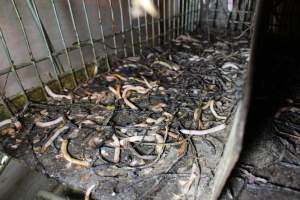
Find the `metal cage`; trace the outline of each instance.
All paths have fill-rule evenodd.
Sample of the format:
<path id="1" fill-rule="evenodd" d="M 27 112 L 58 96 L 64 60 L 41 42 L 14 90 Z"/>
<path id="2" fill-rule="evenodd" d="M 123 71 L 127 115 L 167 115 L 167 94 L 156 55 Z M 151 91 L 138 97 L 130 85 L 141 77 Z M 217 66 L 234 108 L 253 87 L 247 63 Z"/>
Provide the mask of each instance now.
<path id="1" fill-rule="evenodd" d="M 141 56 L 145 57 L 148 49 L 155 48 L 166 44 L 184 34 L 195 33 L 205 35 L 208 41 L 221 35 L 234 40 L 242 38 L 250 39 L 252 35 L 255 15 L 256 0 L 152 0 L 159 11 L 159 17 L 154 17 L 146 13 L 136 18 L 131 15 L 133 0 L 25 0 L 7 0 L 0 3 L 0 121 L 10 118 L 26 109 L 27 102 L 47 102 L 47 96 L 46 86 L 57 93 L 78 88 L 97 76 L 110 71 L 123 58 Z M 217 199 L 239 155 L 241 148 L 249 97 L 249 81 L 247 77 L 243 100 L 238 102 L 231 124 L 231 129 L 226 142 L 226 147 L 222 153 L 214 178 L 211 199 Z M 245 73 L 250 74 L 251 69 Z"/>
<path id="2" fill-rule="evenodd" d="M 0 36 L 1 43 L 0 66 L 0 82 L 1 94 L 0 119 L 5 119 L 21 109 L 28 100 L 35 101 L 46 101 L 44 86 L 49 85 L 53 90 L 58 92 L 64 88 L 71 89 L 84 82 L 96 74 L 110 69 L 111 59 L 137 55 L 142 54 L 144 48 L 159 45 L 176 38 L 178 35 L 194 31 L 196 29 L 200 29 L 209 34 L 212 29 L 231 34 L 238 30 L 245 34 L 249 34 L 255 6 L 255 0 L 222 1 L 218 0 L 154 0 L 155 5 L 159 8 L 160 17 L 156 18 L 146 14 L 142 17 L 132 18 L 130 14 L 131 0 L 126 1 L 116 0 L 97 0 L 61 1 L 53 0 L 49 1 L 33 0 L 22 1 L 18 0 L 1 1 Z"/>

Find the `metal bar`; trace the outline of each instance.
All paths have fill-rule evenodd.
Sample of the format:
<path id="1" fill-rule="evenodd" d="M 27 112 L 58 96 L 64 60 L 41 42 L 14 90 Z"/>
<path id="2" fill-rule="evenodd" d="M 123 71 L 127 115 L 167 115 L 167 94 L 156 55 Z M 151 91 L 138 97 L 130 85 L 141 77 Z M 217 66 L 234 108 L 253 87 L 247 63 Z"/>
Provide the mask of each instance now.
<path id="1" fill-rule="evenodd" d="M 169 33 L 168 37 L 169 35 L 169 40 L 173 39 L 172 38 L 171 33 L 172 28 L 171 25 L 172 20 L 171 13 L 172 15 L 171 10 L 171 2 L 172 1 L 168 0 L 168 35 Z"/>
<path id="2" fill-rule="evenodd" d="M 100 28 L 101 36 L 102 36 L 103 46 L 105 54 L 106 63 L 108 71 L 110 71 L 111 70 L 108 57 L 108 52 L 107 47 L 105 43 L 105 39 L 103 27 L 102 21 L 101 10 L 99 0 L 97 0 L 98 17 L 98 19 Z"/>
<path id="3" fill-rule="evenodd" d="M 123 41 L 124 53 L 125 57 L 127 57 L 127 47 L 126 40 L 124 24 L 124 20 L 123 11 L 122 2 L 123 1 L 119 0 L 120 11 L 121 19 L 121 25 L 122 37 Z"/>
<path id="4" fill-rule="evenodd" d="M 185 3 L 185 7 L 184 16 L 185 20 L 184 25 L 185 32 L 189 31 L 188 28 L 188 14 L 189 4 L 189 0 L 184 1 Z"/>
<path id="5" fill-rule="evenodd" d="M 232 18 L 233 12 L 230 12 L 227 19 L 226 24 L 226 30 L 229 30 L 231 27 L 231 23 L 230 22 Z"/>
<path id="6" fill-rule="evenodd" d="M 178 35 L 182 34 L 182 30 L 183 26 L 182 25 L 183 11 L 183 7 L 182 0 L 177 0 L 179 1 L 178 4 L 179 2 L 178 14 L 179 12 L 178 17 L 178 25 L 177 23 L 178 29 Z"/>
<path id="7" fill-rule="evenodd" d="M 176 29 L 177 33 L 177 36 L 181 35 L 180 34 L 180 9 L 181 3 L 180 5 L 180 0 L 176 0 L 177 4 L 177 11 L 176 9 L 177 13 L 176 17 L 177 21 L 177 31 Z"/>
<path id="8" fill-rule="evenodd" d="M 185 27 L 186 21 L 186 7 L 187 3 L 186 2 L 188 1 L 182 0 L 181 1 L 182 8 L 181 15 L 181 24 L 182 34 L 184 34 L 186 29 L 186 25 Z"/>
<path id="9" fill-rule="evenodd" d="M 195 30 L 197 28 L 198 16 L 197 18 L 198 12 L 198 0 L 194 0 L 194 5 L 193 14 L 194 18 L 193 19 L 193 29 Z"/>
<path id="10" fill-rule="evenodd" d="M 145 20 L 145 29 L 146 35 L 145 33 L 146 37 L 147 45 L 149 45 L 149 39 L 148 28 L 148 24 L 147 13 L 145 10 L 144 14 Z"/>
<path id="11" fill-rule="evenodd" d="M 195 23 L 197 29 L 200 21 L 200 0 L 197 0 L 196 7 L 196 12 L 195 10 L 196 14 L 196 22 Z"/>
<path id="12" fill-rule="evenodd" d="M 108 0 L 110 8 L 111 14 L 112 24 L 113 40 L 115 51 L 114 50 L 116 56 L 118 53 L 116 39 L 116 27 L 114 13 L 112 5 L 112 1 L 110 0 Z"/>
<path id="13" fill-rule="evenodd" d="M 212 41 L 210 39 L 210 32 L 209 17 L 209 5 L 210 1 L 210 0 L 209 1 L 209 2 L 205 2 L 207 3 L 205 8 L 206 10 L 206 14 L 207 28 L 208 41 Z"/>
<path id="14" fill-rule="evenodd" d="M 189 30 L 190 32 L 193 31 L 193 2 L 195 1 L 191 0 L 188 2 L 190 3 L 189 8 Z"/>
<path id="15" fill-rule="evenodd" d="M 216 11 L 218 8 L 218 4 L 219 6 L 218 2 L 220 1 L 217 0 L 215 3 L 215 9 L 213 19 L 214 19 L 213 23 L 213 27 L 216 27 L 216 23 L 217 17 L 218 12 Z"/>
<path id="16" fill-rule="evenodd" d="M 38 81 L 41 86 L 44 97 L 46 97 L 46 93 L 45 91 L 43 82 L 39 73 L 38 70 L 36 63 L 34 60 L 34 59 L 30 43 L 29 42 L 27 34 L 25 30 L 25 28 L 21 17 L 18 9 L 14 0 L 12 0 L 12 3 L 16 14 L 24 37 L 28 53 L 32 64 L 34 68 L 35 73 L 38 79 Z"/>
<path id="17" fill-rule="evenodd" d="M 161 42 L 161 15 L 157 21 L 158 21 L 158 43 L 160 46 Z M 160 0 L 158 0 L 158 6 L 160 6 Z"/>
<path id="18" fill-rule="evenodd" d="M 143 52 L 142 48 L 142 44 L 141 31 L 141 27 L 140 16 L 137 17 L 138 25 L 138 31 L 139 45 L 140 54 L 142 54 L 142 50 Z"/>
<path id="19" fill-rule="evenodd" d="M 61 40 L 62 40 L 62 42 L 64 49 L 67 59 L 67 61 L 72 73 L 72 77 L 74 82 L 77 87 L 78 84 L 75 76 L 75 72 L 71 63 L 69 54 L 62 31 L 61 26 L 57 13 L 56 7 L 54 1 L 55 0 L 51 0 L 51 2 L 53 9 L 55 17 L 59 32 Z"/>
<path id="20" fill-rule="evenodd" d="M 237 10 L 241 11 L 239 10 L 241 10 L 242 0 L 237 0 Z M 236 20 L 235 18 L 236 21 L 240 21 L 240 13 L 237 13 L 236 16 Z M 239 28 L 239 24 L 235 24 L 234 29 L 235 30 L 237 30 Z"/>
<path id="21" fill-rule="evenodd" d="M 166 37 L 167 35 L 166 36 L 167 32 L 166 28 L 167 30 L 166 21 L 166 0 L 163 0 L 163 20 L 164 32 L 163 30 L 164 38 L 163 36 L 164 40 L 163 42 L 164 42 L 168 39 Z"/>
<path id="22" fill-rule="evenodd" d="M 186 0 L 185 3 L 185 9 L 184 16 L 185 20 L 184 25 L 185 32 L 189 31 L 189 26 L 188 28 L 189 20 L 188 16 L 189 4 L 189 0 Z"/>
<path id="23" fill-rule="evenodd" d="M 189 25 L 190 28 L 188 29 L 191 31 L 193 31 L 193 6 L 194 0 L 190 0 L 189 15 L 190 20 Z"/>
<path id="24" fill-rule="evenodd" d="M 192 31 L 194 31 L 195 27 L 195 13 L 196 7 L 195 9 L 196 5 L 196 0 L 192 0 L 192 8 L 191 12 L 192 10 L 191 17 L 192 15 L 191 19 L 192 18 L 191 22 L 192 20 L 191 28 L 192 26 Z"/>
<path id="25" fill-rule="evenodd" d="M 201 23 L 201 1 L 203 0 L 198 0 L 197 9 L 197 24 L 196 22 L 197 27 L 199 27 Z"/>
<path id="26" fill-rule="evenodd" d="M 67 0 L 69 10 L 71 18 L 73 29 L 75 33 L 76 38 L 78 47 L 79 47 L 79 51 L 81 60 L 83 67 L 85 75 L 87 79 L 89 78 L 88 74 L 87 69 L 84 58 L 83 53 L 81 46 L 81 42 L 80 41 L 79 36 L 75 22 L 75 21 L 70 0 Z"/>
<path id="27" fill-rule="evenodd" d="M 200 4 L 199 15 L 199 22 L 198 27 L 200 28 L 204 27 L 202 26 L 202 22 L 204 21 L 203 18 L 204 11 L 203 13 L 204 8 L 204 4 L 202 0 L 200 0 Z"/>
<path id="28" fill-rule="evenodd" d="M 10 53 L 6 42 L 1 28 L 0 26 L 0 38 L 2 46 L 2 48 L 11 66 L 11 70 L 13 73 L 16 79 L 19 86 L 24 94 L 26 101 L 28 101 L 28 97 L 25 91 L 25 90 L 24 86 L 23 86 L 19 76 L 18 75 L 15 68 L 14 61 L 13 61 Z"/>
<path id="29" fill-rule="evenodd" d="M 37 16 L 35 10 L 33 8 L 32 2 L 30 2 L 34 0 L 27 0 L 27 4 L 28 4 L 32 15 L 34 20 L 37 24 L 39 27 L 39 23 L 41 26 L 42 27 L 37 30 L 41 33 L 40 34 L 45 36 L 45 40 L 46 44 L 48 47 L 52 55 L 53 51 L 54 53 L 54 48 L 49 37 L 45 28 L 42 21 L 37 18 L 40 16 Z M 57 68 L 59 74 L 64 72 L 64 69 L 60 63 L 58 59 L 54 58 L 53 59 L 54 63 L 56 68 Z"/>
<path id="30" fill-rule="evenodd" d="M 176 22 L 177 18 L 176 11 L 176 4 L 177 0 L 174 0 L 173 3 L 173 18 L 172 16 L 173 20 L 173 29 L 172 27 L 173 31 L 173 37 L 171 38 L 175 38 L 176 36 Z"/>
<path id="31" fill-rule="evenodd" d="M 198 0 L 193 0 L 195 1 L 194 4 L 194 11 L 193 9 L 194 13 L 194 29 L 198 28 L 197 27 L 198 17 L 197 18 L 198 12 Z"/>
<path id="32" fill-rule="evenodd" d="M 151 16 L 151 20 L 152 30 L 152 39 L 151 37 L 152 41 L 152 45 L 154 48 L 155 44 L 155 21 L 153 16 Z M 157 6 L 158 8 L 160 7 L 158 6 Z"/>
<path id="33" fill-rule="evenodd" d="M 191 1 L 193 2 L 192 11 L 192 31 L 194 31 L 195 27 L 195 21 L 196 15 L 195 17 L 196 5 L 196 0 Z"/>
<path id="34" fill-rule="evenodd" d="M 87 26 L 89 38 L 90 38 L 90 42 L 92 47 L 93 59 L 94 57 L 93 61 L 95 65 L 95 70 L 94 75 L 96 75 L 98 71 L 99 66 L 97 60 L 96 52 L 95 50 L 95 46 L 93 40 L 91 31 L 90 26 L 89 20 L 86 7 L 85 0 L 82 0 L 82 2 L 85 18 Z"/>
<path id="35" fill-rule="evenodd" d="M 60 89 L 64 88 L 62 86 L 61 80 L 59 78 L 59 74 L 60 72 L 58 70 L 57 64 L 54 60 L 54 58 L 50 49 L 45 31 L 43 28 L 41 20 L 34 0 L 27 0 L 27 3 L 32 12 L 31 12 L 34 18 L 35 19 L 36 19 L 37 24 L 43 38 L 46 48 L 47 49 L 49 58 L 52 65 L 55 77 L 56 80 L 58 81 Z"/>
<path id="36" fill-rule="evenodd" d="M 253 20 L 252 19 L 252 14 L 254 13 L 256 5 L 256 1 L 255 0 L 251 0 L 249 14 L 249 21 Z"/>
<path id="37" fill-rule="evenodd" d="M 128 4 L 129 16 L 130 32 L 131 36 L 131 38 L 132 52 L 134 57 L 136 55 L 135 50 L 134 41 L 133 30 L 133 26 L 131 12 L 132 12 L 131 9 L 131 0 L 128 0 Z"/>
<path id="38" fill-rule="evenodd" d="M 246 4 L 245 2 L 244 12 L 243 21 L 242 27 L 243 31 L 245 28 L 245 24 L 244 23 L 247 19 L 248 14 L 247 13 L 248 10 L 250 10 L 250 0 L 247 0 Z"/>

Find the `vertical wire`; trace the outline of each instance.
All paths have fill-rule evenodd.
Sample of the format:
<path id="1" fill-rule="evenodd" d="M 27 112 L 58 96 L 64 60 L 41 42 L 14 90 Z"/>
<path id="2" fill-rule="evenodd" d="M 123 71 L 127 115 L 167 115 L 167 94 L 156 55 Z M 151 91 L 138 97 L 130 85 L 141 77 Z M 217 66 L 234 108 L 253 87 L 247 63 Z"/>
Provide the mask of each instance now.
<path id="1" fill-rule="evenodd" d="M 64 49 L 67 59 L 68 64 L 72 72 L 72 77 L 74 82 L 76 86 L 78 85 L 77 81 L 75 77 L 75 72 L 73 66 L 72 66 L 69 54 L 62 31 L 61 26 L 57 13 L 56 7 L 54 1 L 55 0 L 51 0 L 51 2 L 53 9 L 55 17 L 59 32 L 61 40 L 62 40 L 62 42 Z"/>
<path id="2" fill-rule="evenodd" d="M 189 13 L 190 17 L 190 31 L 193 31 L 193 13 L 194 7 L 193 9 L 194 5 L 194 0 L 190 0 L 190 15 Z"/>
<path id="3" fill-rule="evenodd" d="M 52 65 L 54 71 L 55 79 L 58 81 L 60 89 L 64 88 L 63 87 L 60 79 L 59 78 L 59 73 L 58 68 L 55 63 L 54 58 L 52 54 L 48 43 L 46 34 L 44 29 L 43 28 L 41 20 L 34 0 L 28 0 L 27 2 L 29 6 L 32 11 L 32 14 L 34 18 L 35 18 L 43 38 L 48 54 L 50 61 Z"/>
<path id="4" fill-rule="evenodd" d="M 196 27 L 194 28 L 197 28 L 198 18 L 198 2 L 200 1 L 196 0 L 195 1 L 194 16 L 194 22 L 196 23 L 194 23 Z"/>
<path id="5" fill-rule="evenodd" d="M 128 0 L 128 4 L 129 18 L 130 29 L 131 39 L 132 51 L 134 57 L 136 55 L 135 50 L 134 38 L 133 33 L 133 26 L 131 12 L 131 0 Z"/>
<path id="6" fill-rule="evenodd" d="M 194 0 L 193 13 L 193 32 L 196 28 L 197 14 L 197 0 Z"/>
<path id="7" fill-rule="evenodd" d="M 172 17 L 173 21 L 173 25 L 172 29 L 173 33 L 173 38 L 172 36 L 173 40 L 176 36 L 176 22 L 177 18 L 176 11 L 176 4 L 177 0 L 174 0 L 173 3 L 173 16 Z"/>
<path id="8" fill-rule="evenodd" d="M 25 29 L 21 16 L 15 2 L 15 0 L 12 0 L 12 3 L 18 19 L 20 26 L 22 30 L 26 45 L 28 53 L 36 75 L 38 79 L 38 81 L 41 86 L 44 97 L 46 97 L 46 93 L 45 91 L 43 82 L 41 77 L 38 71 L 38 69 L 34 58 L 33 55 L 30 43 L 26 32 Z"/>
<path id="9" fill-rule="evenodd" d="M 17 72 L 16 71 L 15 65 L 10 53 L 6 42 L 1 28 L 0 29 L 0 38 L 2 46 L 2 48 L 10 64 L 10 71 L 12 71 L 16 79 L 18 84 L 21 89 L 23 94 L 24 94 L 26 101 L 28 101 L 28 97 L 25 91 L 25 90 L 24 86 L 23 86 L 19 76 Z"/>
<path id="10" fill-rule="evenodd" d="M 139 45 L 140 54 L 142 54 L 142 45 L 141 30 L 141 26 L 140 17 L 139 15 L 137 19 L 138 21 L 138 31 Z"/>
<path id="11" fill-rule="evenodd" d="M 192 20 L 193 6 L 193 0 L 189 0 L 189 13 L 188 11 L 189 19 L 189 25 L 188 23 L 189 27 L 189 31 L 192 31 L 193 21 L 192 22 L 193 18 Z"/>
<path id="12" fill-rule="evenodd" d="M 189 5 L 188 2 L 190 0 L 184 0 L 184 10 L 185 8 L 184 13 L 184 24 L 183 22 L 184 28 L 184 32 L 186 33 L 188 29 L 187 27 L 188 23 L 188 18 L 187 14 L 188 6 Z"/>
<path id="13" fill-rule="evenodd" d="M 170 41 L 172 38 L 172 29 L 171 24 L 172 20 L 171 13 L 172 15 L 171 10 L 171 0 L 168 0 L 168 36 L 170 37 L 168 37 Z"/>
<path id="14" fill-rule="evenodd" d="M 204 6 L 204 4 L 202 0 L 198 0 L 200 1 L 199 16 L 199 25 L 198 23 L 199 28 L 202 28 L 203 26 L 203 21 L 206 21 L 204 20 L 203 20 Z"/>
<path id="15" fill-rule="evenodd" d="M 240 23 L 240 13 L 242 1 L 241 0 L 237 0 L 236 15 L 234 20 L 236 21 L 236 23 L 234 22 L 233 21 L 234 27 L 235 32 L 237 30 L 238 30 Z"/>
<path id="16" fill-rule="evenodd" d="M 195 30 L 196 26 L 195 28 L 196 22 L 196 18 L 197 4 L 197 0 L 193 0 L 193 30 Z"/>
<path id="17" fill-rule="evenodd" d="M 164 39 L 163 43 L 167 40 L 166 36 L 167 38 L 167 32 L 166 27 L 167 29 L 166 24 L 166 0 L 163 0 L 163 28 L 164 26 L 163 31 L 164 36 L 163 39 L 164 37 L 163 41 Z"/>
<path id="18" fill-rule="evenodd" d="M 255 14 L 255 8 L 254 10 L 256 2 L 255 0 L 250 0 L 249 12 L 248 19 L 246 19 L 250 22 L 251 22 L 250 26 L 252 23 L 252 20 Z M 250 27 L 250 34 L 252 34 L 252 30 Z"/>
<path id="19" fill-rule="evenodd" d="M 38 26 L 38 30 L 45 38 L 45 43 L 49 49 L 51 55 L 54 54 L 55 51 L 50 39 L 44 26 L 39 16 L 37 8 L 36 7 L 36 11 L 33 7 L 33 4 L 35 4 L 34 0 L 27 0 L 27 3 L 29 7 L 31 13 L 36 24 L 37 22 Z M 58 71 L 58 74 L 63 73 L 65 72 L 63 67 L 60 63 L 58 59 L 54 56 L 53 59 L 54 64 Z M 39 26 L 40 24 L 40 28 Z"/>
<path id="20" fill-rule="evenodd" d="M 215 7 L 213 19 L 213 25 L 214 29 L 216 26 L 217 16 L 218 12 L 217 11 L 219 6 L 217 5 L 219 5 L 218 2 L 220 1 L 217 0 L 215 3 Z"/>
<path id="21" fill-rule="evenodd" d="M 197 14 L 198 8 L 198 0 L 194 0 L 194 6 L 193 13 L 194 19 L 193 17 L 194 27 L 193 25 L 194 29 L 193 27 L 194 31 L 197 27 L 197 23 L 198 19 L 197 16 L 198 12 Z"/>
<path id="22" fill-rule="evenodd" d="M 188 2 L 187 11 L 187 29 L 189 33 L 191 29 L 191 17 L 190 19 L 191 16 L 190 15 L 191 11 L 190 13 L 191 7 L 190 9 L 191 5 L 191 1 L 193 0 L 188 0 L 187 4 Z"/>
<path id="23" fill-rule="evenodd" d="M 85 62 L 82 49 L 81 47 L 81 43 L 79 37 L 79 36 L 75 22 L 75 21 L 70 0 L 67 0 L 69 10 L 71 18 L 72 23 L 76 38 L 78 47 L 79 47 L 80 56 L 84 71 L 85 75 L 87 79 L 89 78 L 87 70 L 85 63 Z"/>
<path id="24" fill-rule="evenodd" d="M 90 43 L 92 47 L 93 60 L 94 63 L 92 64 L 95 64 L 95 71 L 93 75 L 96 75 L 98 71 L 99 66 L 97 60 L 96 52 L 95 49 L 95 45 L 93 40 L 91 31 L 90 26 L 89 20 L 87 12 L 85 0 L 82 0 L 82 4 L 84 12 L 86 22 L 88 31 L 89 39 L 90 39 Z"/>
<path id="25" fill-rule="evenodd" d="M 199 26 L 201 22 L 200 21 L 200 14 L 201 2 L 200 1 L 202 0 L 197 0 L 197 13 L 196 11 L 197 15 L 197 20 L 196 25 Z"/>
<path id="26" fill-rule="evenodd" d="M 211 39 L 210 31 L 209 16 L 209 8 L 210 0 L 207 2 L 206 1 L 206 6 L 205 7 L 206 11 L 206 15 L 207 27 L 208 40 L 210 43 Z"/>
<path id="27" fill-rule="evenodd" d="M 112 5 L 112 1 L 110 0 L 108 0 L 110 8 L 112 23 L 113 40 L 114 46 L 114 51 L 116 56 L 118 53 L 116 38 L 116 24 L 115 20 L 114 13 Z"/>
<path id="28" fill-rule="evenodd" d="M 188 14 L 189 4 L 189 0 L 186 0 L 185 3 L 185 15 L 184 13 L 185 17 L 185 24 L 184 22 L 185 28 L 185 32 L 189 31 L 189 29 L 187 28 L 189 28 L 188 25 L 189 25 L 188 22 L 189 22 L 188 19 Z"/>
<path id="29" fill-rule="evenodd" d="M 161 17 L 159 17 L 158 22 L 158 43 L 160 46 L 161 42 Z M 160 6 L 160 0 L 158 0 L 158 6 Z"/>
<path id="30" fill-rule="evenodd" d="M 148 28 L 148 24 L 147 13 L 145 10 L 144 12 L 145 22 L 144 20 L 145 24 L 145 29 L 146 35 L 145 33 L 146 37 L 146 44 L 149 45 L 149 41 Z"/>
<path id="31" fill-rule="evenodd" d="M 102 21 L 101 10 L 99 0 L 97 0 L 97 1 L 98 17 L 100 29 L 101 34 L 102 38 L 103 46 L 105 54 L 106 65 L 109 72 L 111 70 L 108 57 L 108 51 L 105 41 L 106 43 L 105 39 L 103 27 Z"/>
<path id="32" fill-rule="evenodd" d="M 231 30 L 231 20 L 233 16 L 233 12 L 230 12 L 227 18 L 226 28 L 227 32 L 230 28 Z M 233 4 L 233 6 L 234 6 L 234 5 Z"/>
<path id="33" fill-rule="evenodd" d="M 155 44 L 155 36 L 156 38 L 155 33 L 155 21 L 153 16 L 151 16 L 151 20 L 152 34 L 152 45 L 154 48 Z M 154 0 L 153 0 L 153 4 L 154 2 Z M 159 8 L 158 5 L 157 7 Z"/>
<path id="34" fill-rule="evenodd" d="M 251 1 L 247 0 L 245 4 L 244 13 L 243 19 L 243 23 L 242 30 L 246 29 L 245 28 L 245 24 L 247 19 L 248 13 L 250 9 L 250 2 Z"/>
<path id="35" fill-rule="evenodd" d="M 127 47 L 125 34 L 124 21 L 123 11 L 122 2 L 123 1 L 119 0 L 120 11 L 121 19 L 121 25 L 122 37 L 123 41 L 124 53 L 125 57 L 127 57 Z"/>
<path id="36" fill-rule="evenodd" d="M 254 14 L 256 5 L 256 0 L 250 0 L 250 7 L 249 11 L 250 11 L 249 16 L 249 20 L 250 22 L 252 18 L 255 13 Z"/>
<path id="37" fill-rule="evenodd" d="M 185 11 L 186 7 L 186 2 L 185 0 L 181 0 L 181 34 L 184 34 L 185 32 L 185 23 L 186 15 Z"/>
<path id="38" fill-rule="evenodd" d="M 196 1 L 198 0 L 193 0 L 193 4 L 192 15 L 192 23 L 193 21 L 192 28 L 193 32 L 195 30 L 195 26 L 196 22 L 195 24 L 196 16 L 197 5 Z"/>
<path id="39" fill-rule="evenodd" d="M 180 4 L 181 0 L 176 0 L 177 4 L 177 36 L 181 35 L 180 34 L 180 32 L 181 26 L 180 28 L 181 24 L 180 21 L 181 16 L 180 12 L 181 14 L 181 2 Z"/>

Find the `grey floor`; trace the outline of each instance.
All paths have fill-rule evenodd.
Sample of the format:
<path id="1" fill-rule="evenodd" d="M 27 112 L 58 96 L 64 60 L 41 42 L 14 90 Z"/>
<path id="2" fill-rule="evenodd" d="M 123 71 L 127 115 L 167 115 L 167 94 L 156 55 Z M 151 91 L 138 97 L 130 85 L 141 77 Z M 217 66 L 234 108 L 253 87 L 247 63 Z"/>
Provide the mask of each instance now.
<path id="1" fill-rule="evenodd" d="M 47 191 L 51 191 L 55 189 L 58 185 L 56 182 L 49 179 L 43 175 L 32 170 L 27 167 L 23 164 L 13 159 L 11 159 L 5 167 L 4 167 L 0 177 L 0 200 L 30 200 L 35 199 L 36 194 L 40 191 L 46 190 Z"/>

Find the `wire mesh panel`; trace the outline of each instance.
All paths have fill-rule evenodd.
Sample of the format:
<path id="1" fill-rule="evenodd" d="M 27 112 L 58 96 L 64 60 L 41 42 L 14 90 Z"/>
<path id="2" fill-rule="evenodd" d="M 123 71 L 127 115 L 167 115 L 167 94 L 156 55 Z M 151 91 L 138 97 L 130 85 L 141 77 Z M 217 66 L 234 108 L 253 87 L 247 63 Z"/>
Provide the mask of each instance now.
<path id="1" fill-rule="evenodd" d="M 63 1 L 53 0 L 49 1 L 35 0 L 12 0 L 1 3 L 0 37 L 1 41 L 0 67 L 1 109 L 4 118 L 22 108 L 28 100 L 39 101 L 46 100 L 44 86 L 48 85 L 55 91 L 60 91 L 64 88 L 71 89 L 84 82 L 99 72 L 109 70 L 111 65 L 110 56 L 120 57 L 135 56 L 143 52 L 144 47 L 159 45 L 175 38 L 180 34 L 192 31 L 199 27 L 209 33 L 211 28 L 230 30 L 242 30 L 249 31 L 254 8 L 255 0 L 224 1 L 216 0 L 152 0 L 159 11 L 159 17 L 153 17 L 146 13 L 137 17 L 132 17 L 132 0 L 91 0 Z"/>
<path id="2" fill-rule="evenodd" d="M 119 193 L 119 198 L 126 199 L 149 197 L 159 188 L 157 199 L 189 197 L 204 199 L 216 199 L 219 194 L 239 154 L 247 109 L 248 89 L 243 90 L 247 82 L 248 65 L 250 55 L 249 38 L 255 1 L 249 0 L 73 0 L 60 1 L 56 0 L 12 0 L 4 3 L 0 1 L 0 65 L 1 119 L 15 115 L 8 120 L 0 121 L 1 147 L 10 155 L 24 161 L 30 166 L 41 167 L 44 173 L 73 188 L 79 187 L 81 191 L 91 191 L 89 183 L 95 182 L 99 185 L 93 193 L 99 199 L 106 198 L 111 199 Z M 190 174 L 188 182 L 184 183 L 187 177 L 178 177 Z"/>
<path id="3" fill-rule="evenodd" d="M 256 5 L 255 0 L 229 0 L 225 1 L 219 0 L 202 0 L 201 3 L 201 25 L 202 29 L 209 33 L 211 29 L 219 30 L 217 32 L 225 32 L 229 34 L 236 32 L 238 32 L 243 35 L 248 34 L 251 30 L 252 19 L 254 15 L 255 5 Z"/>
<path id="4" fill-rule="evenodd" d="M 194 30 L 200 19 L 200 0 L 183 1 L 179 0 L 153 0 L 154 4 L 160 11 L 160 17 L 153 17 L 146 13 L 137 17 L 131 16 L 132 1 L 110 0 L 93 0 L 63 1 L 53 0 L 49 1 L 35 0 L 12 0 L 1 3 L 0 37 L 1 41 L 0 70 L 1 101 L 2 103 L 1 112 L 5 118 L 22 108 L 28 100 L 37 101 L 42 101 L 46 99 L 44 86 L 48 85 L 55 91 L 60 91 L 65 88 L 71 89 L 91 78 L 100 71 L 106 71 L 110 69 L 110 56 L 120 57 L 135 56 L 143 52 L 144 47 L 158 45 L 172 39 L 185 32 Z"/>

